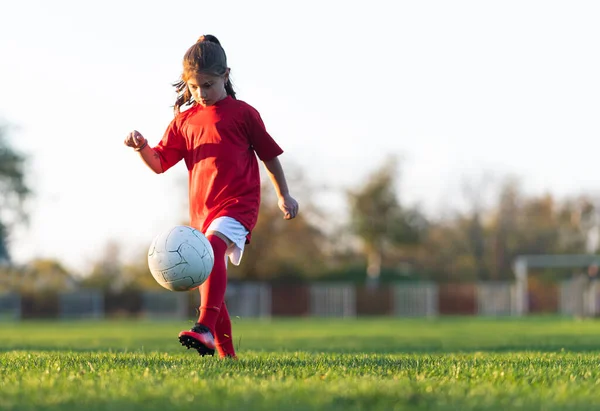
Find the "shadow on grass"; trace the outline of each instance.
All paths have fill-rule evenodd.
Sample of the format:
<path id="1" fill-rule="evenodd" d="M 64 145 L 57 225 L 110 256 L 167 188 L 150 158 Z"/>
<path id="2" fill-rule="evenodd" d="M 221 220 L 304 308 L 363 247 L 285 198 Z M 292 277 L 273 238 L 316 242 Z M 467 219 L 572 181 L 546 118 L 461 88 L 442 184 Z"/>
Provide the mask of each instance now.
<path id="1" fill-rule="evenodd" d="M 236 349 L 241 352 L 248 350 L 266 352 L 346 353 L 361 354 L 438 354 L 483 352 L 496 353 L 525 351 L 548 352 L 564 352 L 583 353 L 600 351 L 600 337 L 594 335 L 578 336 L 559 334 L 539 336 L 540 337 L 493 339 L 483 341 L 479 338 L 429 338 L 401 339 L 389 336 L 378 336 L 374 338 L 369 336 L 343 337 L 294 338 L 286 341 L 267 341 L 252 339 L 244 339 L 236 342 Z M 166 352 L 172 354 L 189 352 L 180 346 L 176 338 L 169 340 L 162 338 L 134 343 L 130 341 L 124 342 L 117 339 L 113 341 L 103 340 L 96 342 L 85 341 L 69 343 L 59 342 L 54 343 L 4 341 L 0 347 L 0 352 L 19 351 L 25 350 L 49 352 L 108 352 L 123 353 Z"/>
<path id="2" fill-rule="evenodd" d="M 326 386 L 304 390 L 299 386 L 294 389 L 272 392 L 266 397 L 259 387 L 250 387 L 242 393 L 228 393 L 228 395 L 218 395 L 221 390 L 216 393 L 208 393 L 200 398 L 195 398 L 191 392 L 189 398 L 178 402 L 152 396 L 134 399 L 111 399 L 94 397 L 94 401 L 73 400 L 50 404 L 37 402 L 28 404 L 22 402 L 9 404 L 2 410 L 9 411 L 71 411 L 84 409 L 88 411 L 126 410 L 130 411 L 145 410 L 143 411 L 167 410 L 174 411 L 195 409 L 200 404 L 203 411 L 221 411 L 227 409 L 249 409 L 253 411 L 270 410 L 303 411 L 316 411 L 320 410 L 335 411 L 369 410 L 374 411 L 397 409 L 408 411 L 418 410 L 445 411 L 455 410 L 470 411 L 496 411 L 509 409 L 517 411 L 544 409 L 550 411 L 573 409 L 580 411 L 597 410 L 597 406 L 575 398 L 564 399 L 558 404 L 548 399 L 507 397 L 505 393 L 495 392 L 490 394 L 467 397 L 454 394 L 424 392 L 424 387 L 405 387 L 395 392 L 379 390 L 375 387 L 368 393 L 349 390 L 344 393 L 329 392 Z"/>

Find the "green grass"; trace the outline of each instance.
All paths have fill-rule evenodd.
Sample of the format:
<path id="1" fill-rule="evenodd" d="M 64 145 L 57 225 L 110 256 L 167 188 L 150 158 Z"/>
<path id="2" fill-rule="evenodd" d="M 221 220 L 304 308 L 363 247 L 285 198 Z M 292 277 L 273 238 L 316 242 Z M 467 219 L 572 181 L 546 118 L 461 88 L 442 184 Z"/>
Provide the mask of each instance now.
<path id="1" fill-rule="evenodd" d="M 522 319 L 448 318 L 433 320 L 366 319 L 356 320 L 326 320 L 306 319 L 265 321 L 235 320 L 234 334 L 240 357 L 238 362 L 199 357 L 194 351 L 183 349 L 176 340 L 177 332 L 190 326 L 190 322 L 137 322 L 133 321 L 0 323 L 0 410 L 187 410 L 571 410 L 600 410 L 600 322 L 538 317 Z"/>

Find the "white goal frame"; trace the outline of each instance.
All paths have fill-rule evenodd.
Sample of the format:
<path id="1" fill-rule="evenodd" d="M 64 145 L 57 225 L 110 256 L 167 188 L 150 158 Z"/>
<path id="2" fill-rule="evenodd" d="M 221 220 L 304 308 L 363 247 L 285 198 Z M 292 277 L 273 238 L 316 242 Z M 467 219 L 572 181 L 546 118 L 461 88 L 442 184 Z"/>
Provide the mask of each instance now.
<path id="1" fill-rule="evenodd" d="M 558 254 L 554 255 L 522 255 L 517 257 L 514 262 L 513 269 L 515 274 L 516 284 L 516 302 L 515 300 L 516 315 L 522 316 L 528 314 L 528 274 L 529 268 L 563 268 L 588 267 L 594 265 L 600 266 L 600 255 L 591 255 L 567 254 L 561 255 Z"/>

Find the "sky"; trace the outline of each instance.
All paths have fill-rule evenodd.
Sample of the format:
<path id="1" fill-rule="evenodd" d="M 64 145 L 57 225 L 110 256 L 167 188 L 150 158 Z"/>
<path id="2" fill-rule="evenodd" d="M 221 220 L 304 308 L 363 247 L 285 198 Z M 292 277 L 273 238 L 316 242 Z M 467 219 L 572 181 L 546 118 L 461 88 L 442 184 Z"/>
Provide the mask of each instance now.
<path id="1" fill-rule="evenodd" d="M 127 259 L 144 253 L 155 234 L 185 219 L 186 171 L 182 163 L 162 175 L 154 175 L 122 141 L 130 130 L 138 130 L 155 145 L 171 120 L 175 93 L 171 84 L 180 77 L 182 56 L 201 34 L 216 34 L 226 51 L 238 97 L 257 108 L 269 131 L 286 152 L 280 158 L 288 175 L 302 174 L 318 191 L 310 198 L 297 198 L 300 203 L 312 201 L 337 218 L 345 213 L 344 190 L 359 185 L 392 154 L 402 159 L 398 189 L 403 203 L 417 204 L 432 216 L 464 203 L 464 182 L 482 190 L 510 175 L 519 178 L 526 193 L 565 196 L 599 192 L 598 157 L 600 150 L 600 2 L 535 0 L 473 1 L 266 1 L 138 1 L 0 0 L 0 121 L 11 126 L 9 143 L 28 156 L 28 181 L 35 193 L 28 205 L 30 222 L 12 234 L 10 246 L 15 262 L 26 262 L 33 258 L 56 258 L 73 270 L 86 270 L 104 251 L 108 242 L 119 241 Z"/>

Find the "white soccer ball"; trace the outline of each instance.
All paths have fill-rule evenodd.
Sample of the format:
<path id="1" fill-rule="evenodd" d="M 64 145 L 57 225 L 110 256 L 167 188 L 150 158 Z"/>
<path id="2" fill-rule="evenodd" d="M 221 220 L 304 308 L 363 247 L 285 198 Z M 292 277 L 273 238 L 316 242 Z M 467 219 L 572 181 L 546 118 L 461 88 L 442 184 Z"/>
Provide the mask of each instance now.
<path id="1" fill-rule="evenodd" d="M 148 256 L 148 265 L 151 273 L 157 282 L 163 287 L 172 291 L 187 291 L 198 287 L 206 281 L 214 266 L 214 254 L 211 244 L 201 232 L 191 227 L 182 225 L 173 227 L 156 236 L 149 247 Z"/>

